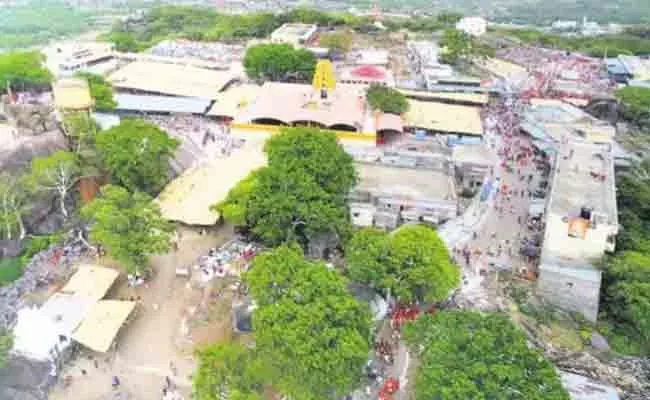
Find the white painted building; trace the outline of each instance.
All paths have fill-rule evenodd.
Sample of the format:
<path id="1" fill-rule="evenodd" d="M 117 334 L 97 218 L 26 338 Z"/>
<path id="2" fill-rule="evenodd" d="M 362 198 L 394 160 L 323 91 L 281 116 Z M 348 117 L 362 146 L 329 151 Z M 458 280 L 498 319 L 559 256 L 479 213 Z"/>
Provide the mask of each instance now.
<path id="1" fill-rule="evenodd" d="M 487 20 L 482 17 L 463 17 L 456 25 L 456 29 L 463 31 L 470 35 L 475 36 L 481 36 L 487 32 Z"/>
<path id="2" fill-rule="evenodd" d="M 317 25 L 310 24 L 286 23 L 273 32 L 270 37 L 271 41 L 275 43 L 287 43 L 297 47 L 305 45 L 315 37 L 318 29 Z"/>

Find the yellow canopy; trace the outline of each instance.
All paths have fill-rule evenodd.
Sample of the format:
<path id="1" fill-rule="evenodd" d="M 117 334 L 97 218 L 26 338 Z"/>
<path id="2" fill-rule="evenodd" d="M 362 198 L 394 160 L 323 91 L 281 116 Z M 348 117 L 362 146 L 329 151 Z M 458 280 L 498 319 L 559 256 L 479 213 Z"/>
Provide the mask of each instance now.
<path id="1" fill-rule="evenodd" d="M 319 60 L 316 66 L 313 81 L 313 87 L 318 90 L 325 88 L 328 89 L 334 89 L 336 85 L 336 82 L 333 70 L 333 66 L 329 60 Z"/>
<path id="2" fill-rule="evenodd" d="M 135 307 L 136 303 L 128 301 L 104 300 L 96 303 L 93 307 L 88 315 L 74 332 L 72 338 L 83 345 L 95 351 L 104 353 L 108 351 L 117 334 Z"/>
<path id="3" fill-rule="evenodd" d="M 90 265 L 82 265 L 77 271 L 60 291 L 66 294 L 75 294 L 90 298 L 94 300 L 99 300 L 104 297 L 119 275 L 119 272 L 113 269 Z"/>

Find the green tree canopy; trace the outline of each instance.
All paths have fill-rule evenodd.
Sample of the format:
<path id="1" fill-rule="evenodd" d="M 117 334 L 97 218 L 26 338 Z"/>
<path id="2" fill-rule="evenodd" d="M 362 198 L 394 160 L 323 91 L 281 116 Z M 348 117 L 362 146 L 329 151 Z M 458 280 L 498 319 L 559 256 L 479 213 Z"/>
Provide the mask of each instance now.
<path id="1" fill-rule="evenodd" d="M 296 171 L 303 171 L 308 175 L 313 177 L 317 184 L 330 194 L 341 198 L 346 197 L 357 181 L 357 177 L 352 157 L 341 147 L 336 138 L 335 134 L 318 129 L 310 128 L 283 128 L 281 134 L 272 137 L 265 143 L 265 151 L 268 157 L 268 165 L 272 168 L 278 168 L 285 167 L 289 170 Z"/>
<path id="2" fill-rule="evenodd" d="M 345 247 L 346 262 L 348 267 L 348 275 L 352 280 L 365 283 L 377 288 L 385 288 L 385 280 L 389 274 L 388 256 L 389 252 L 389 239 L 388 235 L 385 231 L 375 228 L 364 228 L 355 233 Z"/>
<path id="3" fill-rule="evenodd" d="M 604 277 L 604 307 L 608 316 L 617 322 L 632 328 L 641 340 L 646 352 L 650 351 L 650 253 L 645 252 L 625 251 L 609 259 Z"/>
<path id="4" fill-rule="evenodd" d="M 368 309 L 357 302 L 347 290 L 346 281 L 334 271 L 327 268 L 324 263 L 304 261 L 299 247 L 280 246 L 272 251 L 257 257 L 245 278 L 251 293 L 259 307 L 253 315 L 253 326 L 255 331 L 256 349 L 270 370 L 277 372 L 273 383 L 281 392 L 297 400 L 316 400 L 337 398 L 353 390 L 360 381 L 363 367 L 369 353 L 370 324 L 371 320 Z"/>
<path id="5" fill-rule="evenodd" d="M 415 384 L 415 400 L 448 399 L 500 399 L 543 400 L 569 400 L 569 395 L 563 387 L 556 371 L 550 362 L 537 350 L 529 347 L 525 335 L 504 316 L 495 314 L 485 315 L 467 311 L 444 311 L 434 316 L 426 315 L 407 325 L 404 331 L 404 336 L 418 354 L 420 364 L 418 368 Z"/>
<path id="6" fill-rule="evenodd" d="M 92 98 L 95 100 L 94 106 L 97 111 L 107 111 L 114 110 L 118 103 L 114 99 L 112 85 L 103 76 L 85 72 L 81 72 L 76 75 L 88 81 L 89 86 Z"/>
<path id="7" fill-rule="evenodd" d="M 28 193 L 21 177 L 3 171 L 0 175 L 0 239 L 13 239 L 17 237 L 21 239 L 25 236 L 26 232 L 23 223 L 23 215 L 29 210 L 30 206 Z"/>
<path id="8" fill-rule="evenodd" d="M 81 213 L 83 217 L 93 223 L 90 234 L 91 240 L 104 246 L 114 259 L 120 262 L 123 268 L 128 272 L 136 272 L 146 265 L 150 255 L 163 253 L 169 250 L 171 242 L 170 237 L 173 227 L 170 223 L 163 219 L 158 205 L 147 195 L 141 192 L 130 193 L 125 189 L 119 186 L 107 185 L 102 188 L 100 195 L 82 209 Z"/>
<path id="9" fill-rule="evenodd" d="M 460 61 L 465 59 L 470 56 L 472 48 L 472 39 L 470 35 L 462 31 L 455 29 L 448 29 L 444 31 L 443 36 L 440 41 L 440 45 L 442 49 L 440 56 L 440 61 L 447 64 L 456 64 Z"/>
<path id="10" fill-rule="evenodd" d="M 409 104 L 405 96 L 395 89 L 380 85 L 371 85 L 367 91 L 367 99 L 368 103 L 373 110 L 379 110 L 386 113 L 398 114 L 403 114 L 407 112 L 409 108 Z"/>
<path id="11" fill-rule="evenodd" d="M 349 228 L 347 196 L 357 180 L 352 158 L 339 146 L 333 133 L 309 128 L 287 128 L 267 142 L 265 149 L 268 156 L 268 165 L 254 173 L 231 190 L 225 201 L 215 206 L 229 223 L 247 226 L 252 233 L 270 245 L 296 240 L 305 245 L 320 235 L 336 235 L 341 239 L 346 238 Z"/>
<path id="12" fill-rule="evenodd" d="M 45 57 L 36 51 L 16 51 L 14 52 L 0 53 L 0 92 L 6 92 L 7 85 L 11 85 L 14 90 L 35 89 L 44 89 L 48 87 L 53 77 L 43 64 Z"/>
<path id="13" fill-rule="evenodd" d="M 332 235 L 344 236 L 349 225 L 349 215 L 347 207 L 341 204 L 338 197 L 330 194 L 316 182 L 314 178 L 303 170 L 291 170 L 286 167 L 269 167 L 261 170 L 247 209 L 248 214 L 247 220 L 253 233 L 269 245 L 275 245 L 288 241 L 298 241 L 304 246 L 321 235 Z"/>
<path id="14" fill-rule="evenodd" d="M 211 210 L 219 212 L 223 217 L 229 223 L 235 226 L 244 226 L 248 225 L 248 208 L 252 197 L 256 190 L 260 170 L 255 170 L 242 180 L 234 187 L 229 191 L 225 200 L 217 204 L 211 206 Z"/>
<path id="15" fill-rule="evenodd" d="M 391 294 L 401 301 L 406 302 L 420 300 L 435 302 L 444 300 L 459 283 L 459 270 L 450 260 L 446 247 L 435 231 L 425 225 L 406 225 L 389 235 L 373 228 L 363 229 L 355 234 L 346 247 L 346 258 L 350 276 L 355 280 L 366 283 Z"/>
<path id="16" fill-rule="evenodd" d="M 316 58 L 312 53 L 305 49 L 294 49 L 290 44 L 261 44 L 249 48 L 246 53 L 244 59 L 244 66 L 248 76 L 254 79 L 261 79 L 274 81 L 285 80 L 291 78 L 301 81 L 310 81 L 313 77 L 316 64 Z"/>
<path id="17" fill-rule="evenodd" d="M 256 355 L 255 351 L 239 344 L 214 344 L 197 350 L 196 354 L 199 361 L 198 369 L 193 378 L 193 394 L 197 400 L 221 400 L 221 393 L 228 393 L 230 399 L 249 400 L 262 400 L 263 386 L 268 373 L 264 364 Z"/>
<path id="18" fill-rule="evenodd" d="M 650 126 L 650 88 L 630 86 L 626 86 L 626 87 L 616 90 L 615 95 L 621 100 L 623 107 L 622 109 L 624 118 L 634 122 L 640 126 L 646 127 Z"/>
<path id="19" fill-rule="evenodd" d="M 351 48 L 353 40 L 352 35 L 348 33 L 342 32 L 334 32 L 330 33 L 324 33 L 320 35 L 319 40 L 319 46 L 322 47 L 327 48 L 331 51 L 334 51 L 342 53 L 347 53 Z"/>
<path id="20" fill-rule="evenodd" d="M 47 192 L 56 194 L 58 198 L 60 210 L 64 218 L 68 218 L 68 211 L 66 207 L 66 201 L 70 192 L 74 187 L 79 177 L 80 169 L 77 156 L 73 153 L 64 151 L 58 151 L 46 158 L 33 158 L 30 172 L 25 181 L 30 188 L 36 192 Z"/>
<path id="21" fill-rule="evenodd" d="M 96 140 L 96 147 L 103 162 L 110 172 L 113 181 L 132 191 L 140 190 L 153 195 L 162 189 L 168 178 L 170 160 L 179 144 L 178 140 L 172 138 L 165 132 L 152 123 L 139 119 L 124 119 L 119 125 L 98 134 Z"/>

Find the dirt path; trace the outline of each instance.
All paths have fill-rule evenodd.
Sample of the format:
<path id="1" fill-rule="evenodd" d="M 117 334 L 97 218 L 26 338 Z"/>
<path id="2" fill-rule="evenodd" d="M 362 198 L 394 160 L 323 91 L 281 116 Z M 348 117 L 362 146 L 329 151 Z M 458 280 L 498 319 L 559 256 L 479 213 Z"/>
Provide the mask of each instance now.
<path id="1" fill-rule="evenodd" d="M 117 298 L 140 297 L 140 303 L 134 320 L 122 329 L 115 351 L 104 355 L 84 353 L 78 357 L 63 371 L 62 376 L 72 376 L 72 383 L 65 389 L 61 383 L 52 391 L 50 398 L 56 400 L 86 400 L 115 399 L 118 392 L 111 389 L 111 376 L 117 376 L 120 380 L 120 391 L 128 395 L 120 399 L 161 400 L 165 377 L 169 376 L 188 400 L 191 387 L 191 374 L 194 367 L 191 352 L 191 344 L 182 342 L 183 316 L 187 314 L 189 307 L 201 299 L 202 291 L 189 288 L 188 281 L 175 276 L 175 267 L 189 265 L 211 248 L 222 244 L 232 236 L 232 230 L 226 227 L 203 235 L 187 229 L 182 230 L 179 250 L 162 256 L 153 257 L 151 263 L 156 272 L 148 287 L 129 288 L 122 282 L 109 297 Z M 85 376 L 81 370 L 88 371 Z M 170 366 L 174 367 L 175 375 Z"/>

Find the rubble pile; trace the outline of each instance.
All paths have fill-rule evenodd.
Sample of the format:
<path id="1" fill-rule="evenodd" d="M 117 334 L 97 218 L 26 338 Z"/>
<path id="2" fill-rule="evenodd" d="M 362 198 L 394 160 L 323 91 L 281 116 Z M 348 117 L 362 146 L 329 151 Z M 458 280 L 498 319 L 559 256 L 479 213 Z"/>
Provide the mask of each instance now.
<path id="1" fill-rule="evenodd" d="M 72 266 L 84 255 L 85 247 L 80 244 L 70 244 L 68 245 L 56 245 L 35 255 L 24 268 L 23 276 L 18 279 L 11 284 L 0 288 L 0 329 L 8 329 L 14 324 L 17 316 L 17 311 L 25 306 L 24 295 L 46 286 L 53 282 L 64 278 L 70 271 Z"/>
<path id="2" fill-rule="evenodd" d="M 242 45 L 232 45 L 214 42 L 197 42 L 186 40 L 166 40 L 153 47 L 148 50 L 149 53 L 154 55 L 180 58 L 189 57 L 197 58 L 203 60 L 228 65 L 235 61 L 241 61 L 246 47 Z"/>
<path id="3" fill-rule="evenodd" d="M 528 97 L 557 98 L 576 98 L 588 100 L 592 97 L 610 94 L 614 88 L 614 84 L 609 78 L 602 60 L 568 52 L 534 47 L 515 47 L 497 51 L 498 57 L 525 67 L 531 74 L 525 85 L 523 94 Z"/>
<path id="4" fill-rule="evenodd" d="M 181 141 L 180 147 L 172 164 L 175 172 L 179 173 L 199 163 L 203 160 L 229 156 L 232 150 L 241 147 L 243 140 L 232 137 L 227 126 L 202 117 L 194 116 L 150 116 L 145 118 Z"/>
<path id="5" fill-rule="evenodd" d="M 230 241 L 219 248 L 212 248 L 207 255 L 200 257 L 197 263 L 192 269 L 200 272 L 197 277 L 200 282 L 205 283 L 210 281 L 215 278 L 219 278 L 227 276 L 232 276 L 239 277 L 241 273 L 247 271 L 253 258 L 262 249 L 257 245 L 238 238 Z"/>
<path id="6" fill-rule="evenodd" d="M 58 127 L 52 101 L 51 93 L 40 94 L 22 93 L 15 93 L 11 99 L 6 95 L 2 97 L 0 115 L 9 121 L 10 125 L 14 127 L 17 131 L 18 136 L 36 136 L 48 132 L 56 130 Z"/>
<path id="7" fill-rule="evenodd" d="M 620 394 L 622 400 L 645 400 L 650 392 L 650 384 L 648 378 L 650 371 L 650 359 L 622 358 L 611 361 L 601 360 L 586 352 L 574 353 L 568 353 L 548 348 L 546 352 L 547 357 L 561 370 L 589 377 L 597 381 L 606 383 L 616 387 Z"/>

